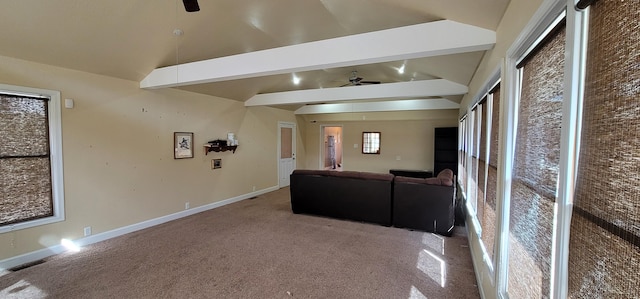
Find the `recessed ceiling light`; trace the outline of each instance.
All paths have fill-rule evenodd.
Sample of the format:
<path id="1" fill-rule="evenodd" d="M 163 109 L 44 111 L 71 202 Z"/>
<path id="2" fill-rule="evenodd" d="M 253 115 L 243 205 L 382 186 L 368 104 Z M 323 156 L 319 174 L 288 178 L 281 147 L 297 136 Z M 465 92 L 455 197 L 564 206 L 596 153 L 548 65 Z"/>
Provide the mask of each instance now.
<path id="1" fill-rule="evenodd" d="M 403 74 L 405 70 L 405 64 L 403 64 L 398 70 L 398 72 L 399 74 Z"/>
<path id="2" fill-rule="evenodd" d="M 298 85 L 300 83 L 301 79 L 298 77 L 297 77 L 295 73 L 293 74 L 292 75 L 292 80 L 293 84 Z"/>

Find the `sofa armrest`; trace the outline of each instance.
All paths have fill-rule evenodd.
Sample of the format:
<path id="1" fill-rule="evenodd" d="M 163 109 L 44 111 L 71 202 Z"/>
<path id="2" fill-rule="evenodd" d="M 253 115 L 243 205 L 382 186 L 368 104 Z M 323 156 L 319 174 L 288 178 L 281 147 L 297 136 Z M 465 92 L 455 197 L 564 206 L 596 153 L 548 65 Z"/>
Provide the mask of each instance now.
<path id="1" fill-rule="evenodd" d="M 394 184 L 393 207 L 393 222 L 394 226 L 415 229 L 447 235 L 451 234 L 454 225 L 455 217 L 454 213 L 455 205 L 455 186 L 448 186 L 424 183 L 424 179 L 420 182 L 411 177 L 407 179 L 396 177 Z"/>

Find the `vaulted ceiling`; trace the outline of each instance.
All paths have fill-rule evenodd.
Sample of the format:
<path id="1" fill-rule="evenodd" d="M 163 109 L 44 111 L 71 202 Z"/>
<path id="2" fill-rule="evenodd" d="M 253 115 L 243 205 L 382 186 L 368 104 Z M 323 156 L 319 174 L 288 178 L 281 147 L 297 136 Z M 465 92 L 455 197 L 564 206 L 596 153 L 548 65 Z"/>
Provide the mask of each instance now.
<path id="1" fill-rule="evenodd" d="M 248 105 L 271 105 L 306 113 L 343 112 L 368 102 L 381 109 L 389 109 L 388 101 L 401 101 L 414 109 L 452 109 L 459 103 L 485 51 L 495 43 L 495 31 L 508 4 L 509 0 L 271 0 L 199 0 L 200 11 L 187 13 L 181 0 L 120 0 L 98 1 L 74 0 L 23 0 L 2 2 L 0 12 L 0 55 L 22 59 L 140 82 L 142 88 L 177 88 L 241 101 Z M 377 81 L 381 84 L 351 86 L 351 77 L 359 77 L 363 81 Z"/>

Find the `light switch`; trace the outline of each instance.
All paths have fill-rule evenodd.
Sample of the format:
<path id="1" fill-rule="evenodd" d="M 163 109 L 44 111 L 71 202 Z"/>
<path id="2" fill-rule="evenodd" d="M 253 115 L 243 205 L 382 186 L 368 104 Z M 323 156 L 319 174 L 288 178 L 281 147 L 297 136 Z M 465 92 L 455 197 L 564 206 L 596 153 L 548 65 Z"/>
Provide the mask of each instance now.
<path id="1" fill-rule="evenodd" d="M 72 109 L 74 107 L 74 103 L 73 99 L 65 99 L 65 108 L 70 109 Z"/>

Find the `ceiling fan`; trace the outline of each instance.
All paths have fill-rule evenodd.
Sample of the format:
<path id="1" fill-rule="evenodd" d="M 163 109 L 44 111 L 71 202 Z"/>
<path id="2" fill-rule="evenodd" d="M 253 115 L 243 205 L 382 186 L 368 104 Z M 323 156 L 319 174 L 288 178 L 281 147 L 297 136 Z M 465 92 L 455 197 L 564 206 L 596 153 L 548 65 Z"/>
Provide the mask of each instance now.
<path id="1" fill-rule="evenodd" d="M 357 86 L 365 84 L 379 84 L 382 82 L 378 81 L 363 81 L 363 78 L 357 76 L 357 71 L 352 71 L 352 74 L 349 79 L 349 83 L 346 84 L 341 86 L 341 87 L 348 86 Z"/>
<path id="2" fill-rule="evenodd" d="M 187 12 L 196 12 L 200 10 L 197 0 L 183 0 L 183 3 Z"/>

